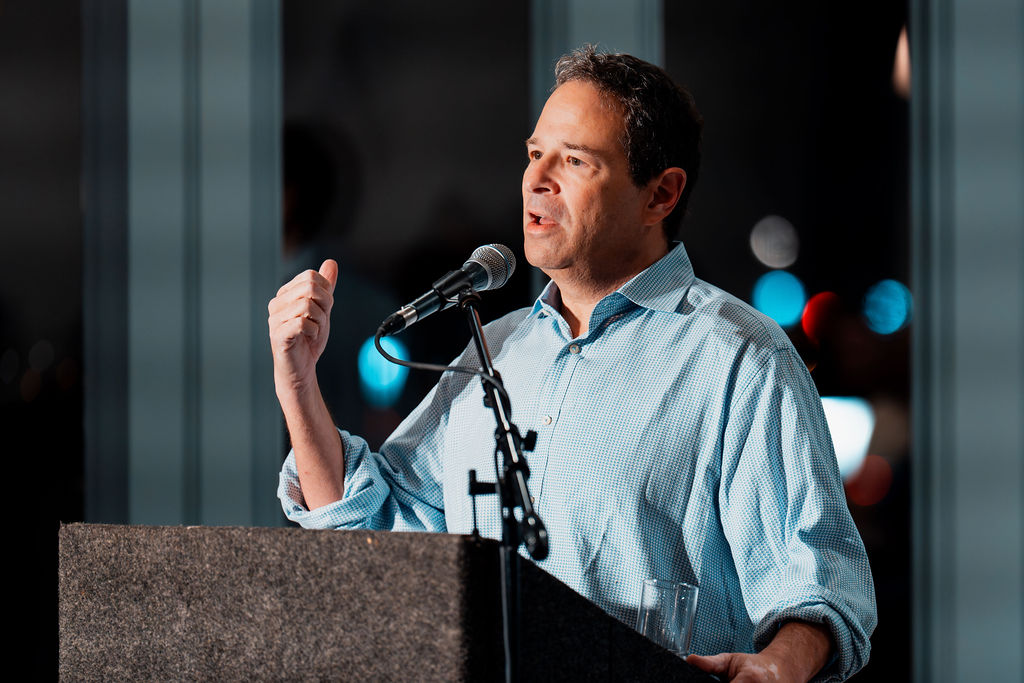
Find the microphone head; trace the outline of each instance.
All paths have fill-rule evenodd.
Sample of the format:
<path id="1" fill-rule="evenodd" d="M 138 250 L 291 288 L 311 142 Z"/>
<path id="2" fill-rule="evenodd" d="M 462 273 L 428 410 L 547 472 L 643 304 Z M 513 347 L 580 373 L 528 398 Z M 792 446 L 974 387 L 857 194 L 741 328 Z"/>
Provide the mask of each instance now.
<path id="1" fill-rule="evenodd" d="M 500 288 L 507 283 L 514 271 L 516 263 L 515 255 L 507 246 L 500 244 L 492 244 L 478 247 L 464 266 L 474 264 L 481 267 L 471 269 L 474 289 L 481 291 Z"/>

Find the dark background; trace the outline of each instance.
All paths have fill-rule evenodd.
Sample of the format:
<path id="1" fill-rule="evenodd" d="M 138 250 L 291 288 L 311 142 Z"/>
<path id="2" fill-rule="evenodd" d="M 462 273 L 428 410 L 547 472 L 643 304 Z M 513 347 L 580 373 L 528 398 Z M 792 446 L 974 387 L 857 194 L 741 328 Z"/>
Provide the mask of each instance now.
<path id="1" fill-rule="evenodd" d="M 829 290 L 839 294 L 843 310 L 819 345 L 792 331 L 823 395 L 856 395 L 887 408 L 889 439 L 878 449 L 892 467 L 893 485 L 876 505 L 850 505 L 867 546 L 878 593 L 879 623 L 865 680 L 906 680 L 910 678 L 908 441 L 905 422 L 909 390 L 908 330 L 884 338 L 867 330 L 858 313 L 866 287 L 884 277 L 908 282 L 908 106 L 891 88 L 892 62 L 906 10 L 902 1 L 838 5 L 729 2 L 665 2 L 665 64 L 670 74 L 693 91 L 705 119 L 704 166 L 682 234 L 698 275 L 749 301 L 752 284 L 765 270 L 747 246 L 751 227 L 766 214 L 784 215 L 800 233 L 800 257 L 791 269 L 814 292 Z M 286 209 L 286 263 L 298 269 L 338 257 L 348 300 L 356 302 L 325 359 L 339 381 L 325 388 L 337 418 L 378 442 L 435 380 L 416 372 L 393 410 L 366 407 L 352 388 L 353 350 L 390 308 L 419 294 L 445 268 L 457 266 L 479 243 L 504 242 L 521 255 L 519 182 L 526 159 L 522 142 L 530 133 L 528 3 L 434 3 L 361 1 L 340 3 L 286 3 L 283 10 Z M 8 558 L 16 572 L 22 657 L 41 675 L 53 675 L 56 657 L 56 521 L 82 520 L 82 243 L 81 164 L 82 32 L 79 3 L 63 0 L 45 3 L 0 2 L 0 445 L 15 495 Z M 416 359 L 445 362 L 459 352 L 468 337 L 455 317 L 438 315 L 403 335 Z M 529 303 L 536 292 L 524 264 L 509 287 L 486 298 L 486 318 Z"/>

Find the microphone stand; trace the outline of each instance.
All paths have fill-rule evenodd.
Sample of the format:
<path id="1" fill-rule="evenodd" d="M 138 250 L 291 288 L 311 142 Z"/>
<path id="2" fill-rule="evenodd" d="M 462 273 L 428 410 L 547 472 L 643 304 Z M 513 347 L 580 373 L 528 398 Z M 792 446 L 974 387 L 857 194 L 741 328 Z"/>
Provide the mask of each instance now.
<path id="1" fill-rule="evenodd" d="M 542 560 L 548 555 L 548 538 L 546 528 L 534 509 L 526 481 L 529 476 L 529 469 L 523 455 L 524 450 L 532 450 L 537 435 L 530 431 L 525 439 L 521 436 L 517 427 L 510 420 L 511 408 L 507 398 L 503 398 L 492 382 L 501 383 L 500 375 L 493 367 L 476 306 L 480 301 L 480 296 L 468 286 L 458 294 L 458 305 L 466 314 L 483 371 L 492 381 L 481 380 L 485 394 L 484 405 L 492 409 L 497 425 L 495 432 L 496 446 L 495 453 L 496 481 L 494 485 L 476 482 L 475 471 L 470 472 L 470 493 L 474 498 L 474 518 L 475 514 L 475 494 L 498 493 L 501 502 L 502 536 L 500 551 L 502 585 L 502 607 L 506 681 L 520 681 L 519 663 L 521 607 L 519 600 L 519 546 L 523 543 L 534 560 Z M 503 457 L 500 470 L 498 466 L 499 452 Z M 520 518 L 516 517 L 516 508 L 521 511 Z"/>

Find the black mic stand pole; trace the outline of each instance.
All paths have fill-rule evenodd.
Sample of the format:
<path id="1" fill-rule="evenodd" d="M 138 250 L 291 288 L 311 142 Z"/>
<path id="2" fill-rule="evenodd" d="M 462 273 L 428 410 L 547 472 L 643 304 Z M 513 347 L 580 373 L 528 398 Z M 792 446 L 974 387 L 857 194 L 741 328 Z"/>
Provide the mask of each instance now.
<path id="1" fill-rule="evenodd" d="M 530 450 L 534 436 L 525 443 L 516 426 L 508 419 L 512 408 L 492 382 L 501 383 L 500 375 L 493 367 L 476 307 L 481 298 L 473 289 L 467 287 L 459 293 L 458 304 L 466 314 L 483 371 L 492 381 L 482 380 L 485 395 L 484 404 L 493 410 L 497 425 L 495 432 L 496 443 L 495 464 L 498 470 L 498 452 L 504 456 L 502 466 L 496 473 L 496 491 L 500 497 L 502 514 L 501 573 L 503 586 L 502 601 L 503 627 L 506 662 L 506 681 L 519 681 L 520 628 L 521 612 L 519 600 L 519 545 L 524 542 L 531 557 L 539 561 L 548 555 L 548 540 L 546 528 L 534 510 L 526 481 L 530 473 L 523 454 L 523 449 Z M 522 510 L 521 519 L 516 519 L 515 508 Z"/>

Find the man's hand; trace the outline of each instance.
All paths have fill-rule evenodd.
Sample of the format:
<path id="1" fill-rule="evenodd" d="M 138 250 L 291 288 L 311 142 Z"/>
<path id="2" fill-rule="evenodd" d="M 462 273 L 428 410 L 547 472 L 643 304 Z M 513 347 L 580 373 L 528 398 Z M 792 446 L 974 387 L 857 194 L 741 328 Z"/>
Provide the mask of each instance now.
<path id="1" fill-rule="evenodd" d="M 686 658 L 687 662 L 700 669 L 735 683 L 785 682 L 806 683 L 823 668 L 828 659 L 832 646 L 831 632 L 824 625 L 802 622 L 788 622 L 781 627 L 772 642 L 758 654 L 734 653 L 724 653 L 712 656 L 691 655 Z"/>
<path id="2" fill-rule="evenodd" d="M 276 296 L 268 305 L 268 320 L 274 364 L 275 383 L 279 400 L 283 403 L 296 396 L 308 393 L 316 383 L 315 366 L 326 346 L 329 335 L 330 313 L 339 270 L 337 262 L 329 259 L 322 264 L 319 272 L 307 270 L 280 288 Z"/>
<path id="3" fill-rule="evenodd" d="M 724 653 L 712 656 L 689 655 L 685 660 L 698 668 L 718 676 L 723 680 L 731 681 L 735 683 L 767 683 L 796 681 L 797 679 L 787 676 L 778 663 L 772 659 L 761 654 L 731 653 Z"/>

